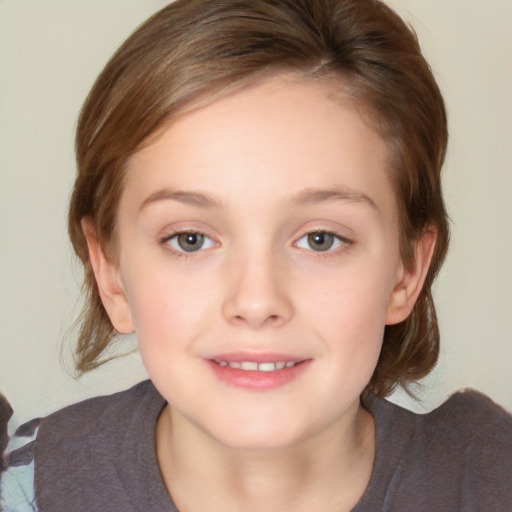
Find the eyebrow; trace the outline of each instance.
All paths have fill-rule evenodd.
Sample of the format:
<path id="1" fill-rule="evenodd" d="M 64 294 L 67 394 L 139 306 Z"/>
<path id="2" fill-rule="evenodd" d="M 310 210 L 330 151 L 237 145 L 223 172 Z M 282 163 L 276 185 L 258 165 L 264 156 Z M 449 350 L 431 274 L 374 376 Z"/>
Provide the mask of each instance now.
<path id="1" fill-rule="evenodd" d="M 141 210 L 153 203 L 165 200 L 171 200 L 194 206 L 205 208 L 220 208 L 222 203 L 209 194 L 191 191 L 178 191 L 165 188 L 154 193 L 147 197 L 142 203 L 139 210 Z"/>
<path id="2" fill-rule="evenodd" d="M 373 210 L 380 211 L 374 200 L 371 197 L 364 193 L 345 188 L 333 188 L 331 189 L 306 189 L 293 196 L 290 201 L 292 205 L 304 206 L 333 201 L 343 201 L 359 203 L 364 203 L 370 206 Z"/>
<path id="3" fill-rule="evenodd" d="M 290 204 L 296 206 L 302 206 L 313 205 L 333 201 L 341 201 L 361 203 L 365 203 L 378 212 L 379 210 L 376 204 L 371 197 L 364 193 L 344 188 L 320 189 L 316 189 L 308 188 L 297 193 L 290 198 Z M 142 210 L 149 205 L 164 200 L 170 200 L 193 206 L 210 209 L 222 207 L 222 202 L 214 197 L 206 193 L 191 191 L 182 191 L 165 188 L 153 193 L 144 200 L 138 210 Z"/>

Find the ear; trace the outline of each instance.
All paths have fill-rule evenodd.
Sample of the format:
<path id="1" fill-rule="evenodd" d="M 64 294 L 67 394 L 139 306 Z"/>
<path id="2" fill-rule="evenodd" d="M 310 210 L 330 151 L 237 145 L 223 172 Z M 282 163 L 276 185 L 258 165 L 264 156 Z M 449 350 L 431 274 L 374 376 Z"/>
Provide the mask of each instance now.
<path id="1" fill-rule="evenodd" d="M 95 227 L 90 219 L 82 219 L 82 228 L 88 244 L 89 258 L 94 274 L 97 283 L 100 296 L 106 311 L 114 327 L 119 333 L 126 334 L 134 331 L 134 325 L 130 307 L 122 281 L 118 265 L 107 258 L 98 240 Z"/>
<path id="2" fill-rule="evenodd" d="M 437 237 L 436 228 L 432 228 L 425 231 L 423 235 L 414 242 L 414 260 L 410 268 L 406 268 L 401 264 L 397 276 L 388 307 L 386 318 L 386 325 L 396 324 L 406 319 L 412 310 L 421 291 L 428 271 L 433 254 Z"/>

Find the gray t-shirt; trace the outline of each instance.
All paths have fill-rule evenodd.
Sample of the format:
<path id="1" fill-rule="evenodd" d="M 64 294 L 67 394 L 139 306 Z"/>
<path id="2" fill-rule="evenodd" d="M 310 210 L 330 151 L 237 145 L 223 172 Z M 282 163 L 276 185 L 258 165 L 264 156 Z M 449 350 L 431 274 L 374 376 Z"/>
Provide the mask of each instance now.
<path id="1" fill-rule="evenodd" d="M 435 411 L 425 415 L 418 415 L 382 399 L 372 398 L 365 405 L 375 417 L 377 430 L 377 451 L 373 473 L 367 489 L 353 512 L 512 512 L 512 417 L 484 396 L 475 392 L 463 392 L 455 395 Z M 39 512 L 110 512 L 178 512 L 164 484 L 157 462 L 155 446 L 155 423 L 165 403 L 150 381 L 145 381 L 126 391 L 109 396 L 95 398 L 66 408 L 44 419 L 39 429 L 35 443 L 35 496 Z"/>

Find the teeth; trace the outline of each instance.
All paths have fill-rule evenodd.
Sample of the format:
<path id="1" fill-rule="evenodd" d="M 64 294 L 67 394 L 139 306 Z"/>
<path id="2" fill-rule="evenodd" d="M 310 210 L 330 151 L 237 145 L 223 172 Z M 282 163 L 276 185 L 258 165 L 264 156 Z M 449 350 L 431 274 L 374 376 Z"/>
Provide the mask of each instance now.
<path id="1" fill-rule="evenodd" d="M 276 364 L 272 362 L 268 362 L 270 363 L 261 363 L 258 365 L 258 369 L 261 371 L 267 372 L 271 372 L 276 370 Z"/>
<path id="2" fill-rule="evenodd" d="M 258 370 L 258 363 L 252 362 L 243 362 L 239 365 L 242 370 L 246 370 L 253 371 Z"/>
<path id="3" fill-rule="evenodd" d="M 216 361 L 219 366 L 224 367 L 229 366 L 230 368 L 239 369 L 247 371 L 253 371 L 272 372 L 277 370 L 281 370 L 285 368 L 289 368 L 294 366 L 298 363 L 294 361 L 284 362 L 286 361 L 260 363 L 248 361 L 240 362 L 229 362 L 222 360 L 218 360 L 220 361 Z"/>

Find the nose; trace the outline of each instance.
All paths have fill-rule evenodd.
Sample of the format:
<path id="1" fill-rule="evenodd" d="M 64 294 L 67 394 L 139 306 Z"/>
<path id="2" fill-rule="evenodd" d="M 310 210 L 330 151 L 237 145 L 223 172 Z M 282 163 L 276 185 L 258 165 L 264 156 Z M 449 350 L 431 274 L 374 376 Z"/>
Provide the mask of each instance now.
<path id="1" fill-rule="evenodd" d="M 251 329 L 256 329 L 266 326 L 280 327 L 288 322 L 293 315 L 293 307 L 289 293 L 289 284 L 285 269 L 278 265 L 277 260 L 270 255 L 260 256 L 252 255 L 252 257 L 242 258 L 238 257 L 236 262 L 231 262 L 228 269 L 226 293 L 223 305 L 223 314 L 226 320 L 232 324 L 239 325 L 245 325 Z"/>

